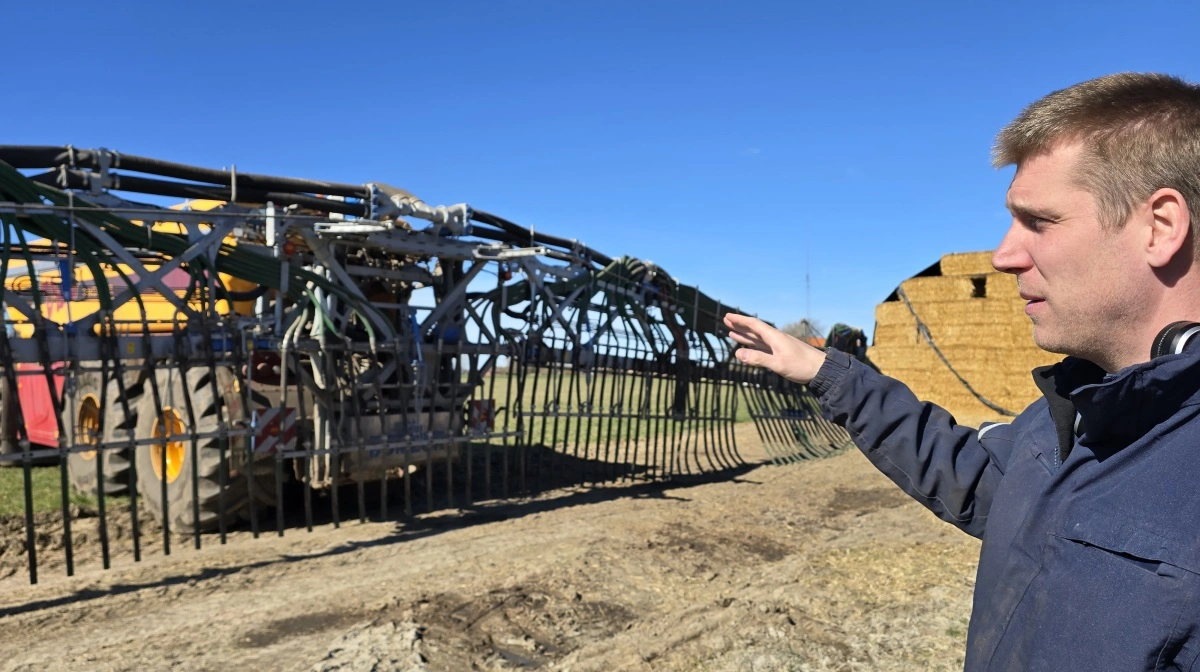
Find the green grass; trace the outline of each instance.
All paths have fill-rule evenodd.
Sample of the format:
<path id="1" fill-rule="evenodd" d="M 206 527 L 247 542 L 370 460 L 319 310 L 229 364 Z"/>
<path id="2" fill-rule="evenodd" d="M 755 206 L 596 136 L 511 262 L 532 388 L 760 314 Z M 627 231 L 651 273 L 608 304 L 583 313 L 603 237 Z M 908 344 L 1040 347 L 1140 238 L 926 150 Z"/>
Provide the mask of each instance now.
<path id="1" fill-rule="evenodd" d="M 30 467 L 34 514 L 61 511 L 62 505 L 60 468 L 56 466 L 48 467 Z M 24 469 L 19 466 L 0 468 L 0 515 L 25 515 L 24 483 Z M 95 509 L 97 505 L 95 498 L 81 494 L 70 488 L 69 503 L 82 507 Z M 105 505 L 112 505 L 117 500 L 129 501 L 124 497 L 108 497 Z"/>
<path id="2" fill-rule="evenodd" d="M 710 424 L 714 393 L 720 395 L 722 405 L 720 419 L 727 422 L 731 411 L 728 385 L 718 385 L 706 380 L 689 387 L 689 413 L 697 404 L 692 395 L 700 394 L 700 418 L 674 419 L 672 411 L 676 382 L 673 378 L 653 377 L 648 382 L 643 375 L 608 372 L 596 373 L 590 376 L 568 370 L 564 372 L 544 368 L 537 371 L 529 370 L 520 396 L 526 416 L 526 435 L 531 442 L 549 445 L 600 444 L 619 441 L 646 439 L 659 435 L 681 432 L 689 424 L 694 432 Z M 497 430 L 507 421 L 510 429 L 515 428 L 515 417 L 507 417 L 503 410 L 514 412 L 518 386 L 516 377 L 502 371 L 488 377 L 476 391 L 477 398 L 493 398 L 498 409 Z M 607 413 L 619 402 L 622 415 L 638 412 L 645 408 L 649 416 L 661 416 L 656 418 L 624 418 L 610 422 Z M 738 396 L 733 422 L 743 422 L 751 420 L 748 406 L 738 390 L 733 391 Z M 592 418 L 580 414 L 581 398 L 592 403 Z M 561 415 L 557 418 L 540 415 L 556 407 Z"/>

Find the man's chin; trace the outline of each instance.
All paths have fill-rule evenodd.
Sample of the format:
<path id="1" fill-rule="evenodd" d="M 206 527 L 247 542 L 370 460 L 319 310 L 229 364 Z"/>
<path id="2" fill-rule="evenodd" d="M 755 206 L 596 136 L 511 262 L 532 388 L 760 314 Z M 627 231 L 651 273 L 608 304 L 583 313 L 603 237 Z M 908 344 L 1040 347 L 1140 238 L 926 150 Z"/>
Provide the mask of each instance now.
<path id="1" fill-rule="evenodd" d="M 1067 355 L 1071 355 L 1073 350 L 1070 345 L 1060 338 L 1055 338 L 1054 335 L 1046 334 L 1039 334 L 1039 329 L 1035 326 L 1033 335 L 1033 339 L 1036 345 L 1041 349 L 1051 353 Z"/>

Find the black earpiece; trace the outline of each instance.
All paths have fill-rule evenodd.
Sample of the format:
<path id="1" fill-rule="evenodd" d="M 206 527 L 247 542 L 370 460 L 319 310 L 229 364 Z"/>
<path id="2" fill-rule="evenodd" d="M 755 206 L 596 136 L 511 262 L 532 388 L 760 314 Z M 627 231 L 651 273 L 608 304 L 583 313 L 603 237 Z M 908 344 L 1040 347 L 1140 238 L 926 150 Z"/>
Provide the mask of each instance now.
<path id="1" fill-rule="evenodd" d="M 1200 339 L 1193 338 L 1200 333 L 1200 322 L 1177 321 L 1169 325 L 1159 332 L 1152 345 L 1151 352 L 1151 359 L 1166 355 L 1179 354 L 1200 343 Z"/>

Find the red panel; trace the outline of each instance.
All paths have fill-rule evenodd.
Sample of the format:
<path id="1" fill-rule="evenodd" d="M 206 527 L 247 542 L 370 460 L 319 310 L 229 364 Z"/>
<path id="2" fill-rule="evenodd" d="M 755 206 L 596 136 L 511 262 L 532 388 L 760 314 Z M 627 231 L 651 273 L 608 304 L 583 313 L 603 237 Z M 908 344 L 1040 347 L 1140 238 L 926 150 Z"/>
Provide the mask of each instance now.
<path id="1" fill-rule="evenodd" d="M 29 440 L 33 443 L 54 447 L 58 446 L 58 427 L 43 367 L 36 364 L 16 364 L 18 384 L 18 397 Z M 62 376 L 53 376 L 60 398 L 63 384 Z"/>

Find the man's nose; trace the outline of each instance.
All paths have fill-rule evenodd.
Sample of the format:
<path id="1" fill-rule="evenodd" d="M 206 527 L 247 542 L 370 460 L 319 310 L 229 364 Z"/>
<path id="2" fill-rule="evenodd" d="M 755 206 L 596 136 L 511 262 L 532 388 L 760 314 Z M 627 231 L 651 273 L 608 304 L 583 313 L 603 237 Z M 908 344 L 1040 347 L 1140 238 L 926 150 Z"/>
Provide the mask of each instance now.
<path id="1" fill-rule="evenodd" d="M 1029 268 L 1029 256 L 1023 242 L 1022 227 L 1015 220 L 993 254 L 992 264 L 995 269 L 1001 272 L 1016 274 Z"/>

